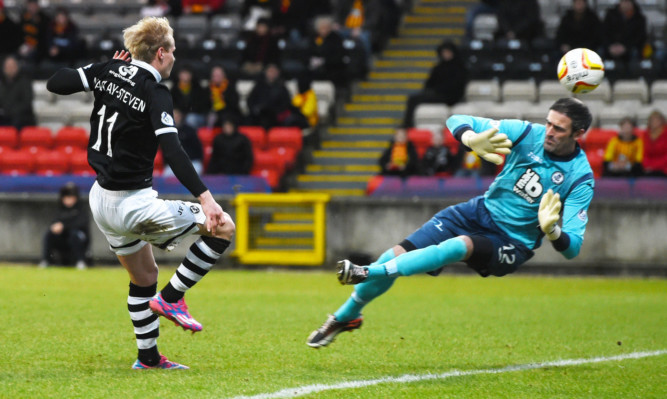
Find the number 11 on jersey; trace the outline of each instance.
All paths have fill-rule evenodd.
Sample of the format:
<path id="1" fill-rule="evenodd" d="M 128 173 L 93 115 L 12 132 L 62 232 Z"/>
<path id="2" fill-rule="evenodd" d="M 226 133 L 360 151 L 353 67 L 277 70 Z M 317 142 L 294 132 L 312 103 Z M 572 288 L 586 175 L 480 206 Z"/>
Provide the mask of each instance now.
<path id="1" fill-rule="evenodd" d="M 93 149 L 99 152 L 101 146 L 102 140 L 102 136 L 106 107 L 104 104 L 97 113 L 100 117 L 98 124 L 97 139 L 92 148 Z M 118 112 L 115 112 L 112 116 L 107 119 L 108 127 L 106 131 L 107 135 L 106 139 L 107 145 L 107 156 L 112 157 L 111 140 L 111 136 L 114 125 L 118 116 Z"/>

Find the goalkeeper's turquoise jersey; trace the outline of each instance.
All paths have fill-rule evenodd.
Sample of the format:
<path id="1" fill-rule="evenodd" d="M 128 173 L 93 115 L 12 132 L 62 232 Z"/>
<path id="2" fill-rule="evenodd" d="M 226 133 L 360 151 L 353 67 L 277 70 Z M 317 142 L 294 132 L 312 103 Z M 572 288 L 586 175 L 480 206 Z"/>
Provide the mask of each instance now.
<path id="1" fill-rule="evenodd" d="M 587 213 L 593 194 L 594 180 L 593 173 L 585 154 L 578 145 L 574 153 L 565 157 L 559 157 L 545 152 L 543 145 L 546 133 L 545 125 L 516 120 L 496 120 L 460 115 L 454 115 L 447 120 L 447 126 L 457 138 L 467 130 L 481 132 L 496 126 L 499 132 L 506 134 L 513 144 L 511 153 L 507 156 L 502 170 L 492 183 L 484 195 L 485 199 L 484 203 L 496 224 L 508 235 L 532 249 L 539 247 L 543 234 L 539 228 L 538 215 L 539 204 L 542 196 L 549 188 L 559 194 L 563 202 L 562 215 L 562 231 L 568 234 L 570 241 L 569 247 L 561 253 L 568 259 L 575 257 L 579 252 L 588 220 Z"/>

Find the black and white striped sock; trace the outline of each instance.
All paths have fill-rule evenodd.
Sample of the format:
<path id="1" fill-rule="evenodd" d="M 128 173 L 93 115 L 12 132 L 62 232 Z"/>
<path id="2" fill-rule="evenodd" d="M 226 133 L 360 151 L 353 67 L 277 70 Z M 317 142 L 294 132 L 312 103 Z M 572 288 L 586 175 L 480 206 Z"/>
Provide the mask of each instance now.
<path id="1" fill-rule="evenodd" d="M 150 310 L 149 305 L 150 299 L 155 295 L 157 288 L 157 283 L 147 287 L 141 287 L 130 282 L 129 287 L 129 294 L 127 302 L 129 314 L 133 324 L 138 350 L 138 359 L 143 363 L 150 366 L 156 365 L 159 361 L 160 357 L 157 347 L 157 339 L 159 335 L 159 317 Z"/>
<path id="2" fill-rule="evenodd" d="M 229 245 L 230 241 L 223 239 L 203 236 L 192 244 L 186 256 L 166 286 L 161 291 L 162 298 L 167 302 L 172 303 L 176 302 L 182 298 L 187 290 L 191 288 L 205 276 Z"/>

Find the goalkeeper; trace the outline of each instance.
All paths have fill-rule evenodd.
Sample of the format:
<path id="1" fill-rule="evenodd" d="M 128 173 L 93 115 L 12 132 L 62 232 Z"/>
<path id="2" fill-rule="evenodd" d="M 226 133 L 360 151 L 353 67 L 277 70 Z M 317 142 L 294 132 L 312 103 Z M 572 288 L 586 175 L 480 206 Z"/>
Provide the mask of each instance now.
<path id="1" fill-rule="evenodd" d="M 368 266 L 358 266 L 347 260 L 338 262 L 338 279 L 343 284 L 352 284 L 356 287 L 349 299 L 316 330 L 308 337 L 307 344 L 315 348 L 328 345 L 341 332 L 360 328 L 362 321 L 361 310 L 368 303 L 388 290 L 398 276 L 406 276 L 422 273 L 437 275 L 445 266 L 455 262 L 464 262 L 482 276 L 501 276 L 511 273 L 533 256 L 535 248 L 539 247 L 544 237 L 568 260 L 577 256 L 581 247 L 587 221 L 587 211 L 593 195 L 594 180 L 592 171 L 585 154 L 576 141 L 588 130 L 593 117 L 586 105 L 574 98 L 564 98 L 556 101 L 549 109 L 545 125 L 516 120 L 495 120 L 456 114 L 448 119 L 447 126 L 458 140 L 481 157 L 498 165 L 506 163 L 484 195 L 439 211 L 430 220 L 400 243 L 382 254 L 375 262 Z M 562 217 L 562 227 L 558 224 Z"/>

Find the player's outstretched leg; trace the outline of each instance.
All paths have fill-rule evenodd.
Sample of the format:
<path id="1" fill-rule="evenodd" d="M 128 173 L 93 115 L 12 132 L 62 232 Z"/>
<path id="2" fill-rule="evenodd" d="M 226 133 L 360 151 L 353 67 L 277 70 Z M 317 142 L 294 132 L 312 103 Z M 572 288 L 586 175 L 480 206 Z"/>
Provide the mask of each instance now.
<path id="1" fill-rule="evenodd" d="M 139 360 L 136 360 L 134 364 L 132 365 L 132 369 L 140 370 L 145 369 L 189 369 L 189 367 L 169 360 L 164 355 L 160 354 L 159 362 L 155 365 L 151 366 L 143 363 Z"/>
<path id="2" fill-rule="evenodd" d="M 462 237 L 455 237 L 438 244 L 404 253 L 395 258 L 381 264 L 366 266 L 359 266 L 352 263 L 348 260 L 344 260 L 338 263 L 337 278 L 341 284 L 352 285 L 367 281 L 380 280 L 429 272 L 451 263 L 464 260 L 468 251 L 466 243 Z"/>
<path id="3" fill-rule="evenodd" d="M 185 330 L 189 330 L 194 333 L 202 330 L 203 326 L 191 316 L 183 298 L 186 291 L 191 288 L 205 276 L 229 245 L 230 241 L 226 239 L 203 236 L 193 243 L 180 266 L 179 266 L 167 285 L 156 295 L 150 300 L 150 307 L 153 312 L 167 318 Z"/>
<path id="4" fill-rule="evenodd" d="M 333 315 L 329 315 L 327 319 L 321 327 L 311 333 L 307 340 L 307 345 L 314 348 L 318 348 L 326 346 L 332 342 L 339 333 L 360 328 L 363 320 L 361 313 L 362 308 L 375 298 L 388 290 L 396 279 L 385 279 L 361 283 L 355 286 L 354 291 L 348 299 Z M 394 250 L 389 249 L 379 257 L 373 265 L 387 261 L 395 257 Z"/>

